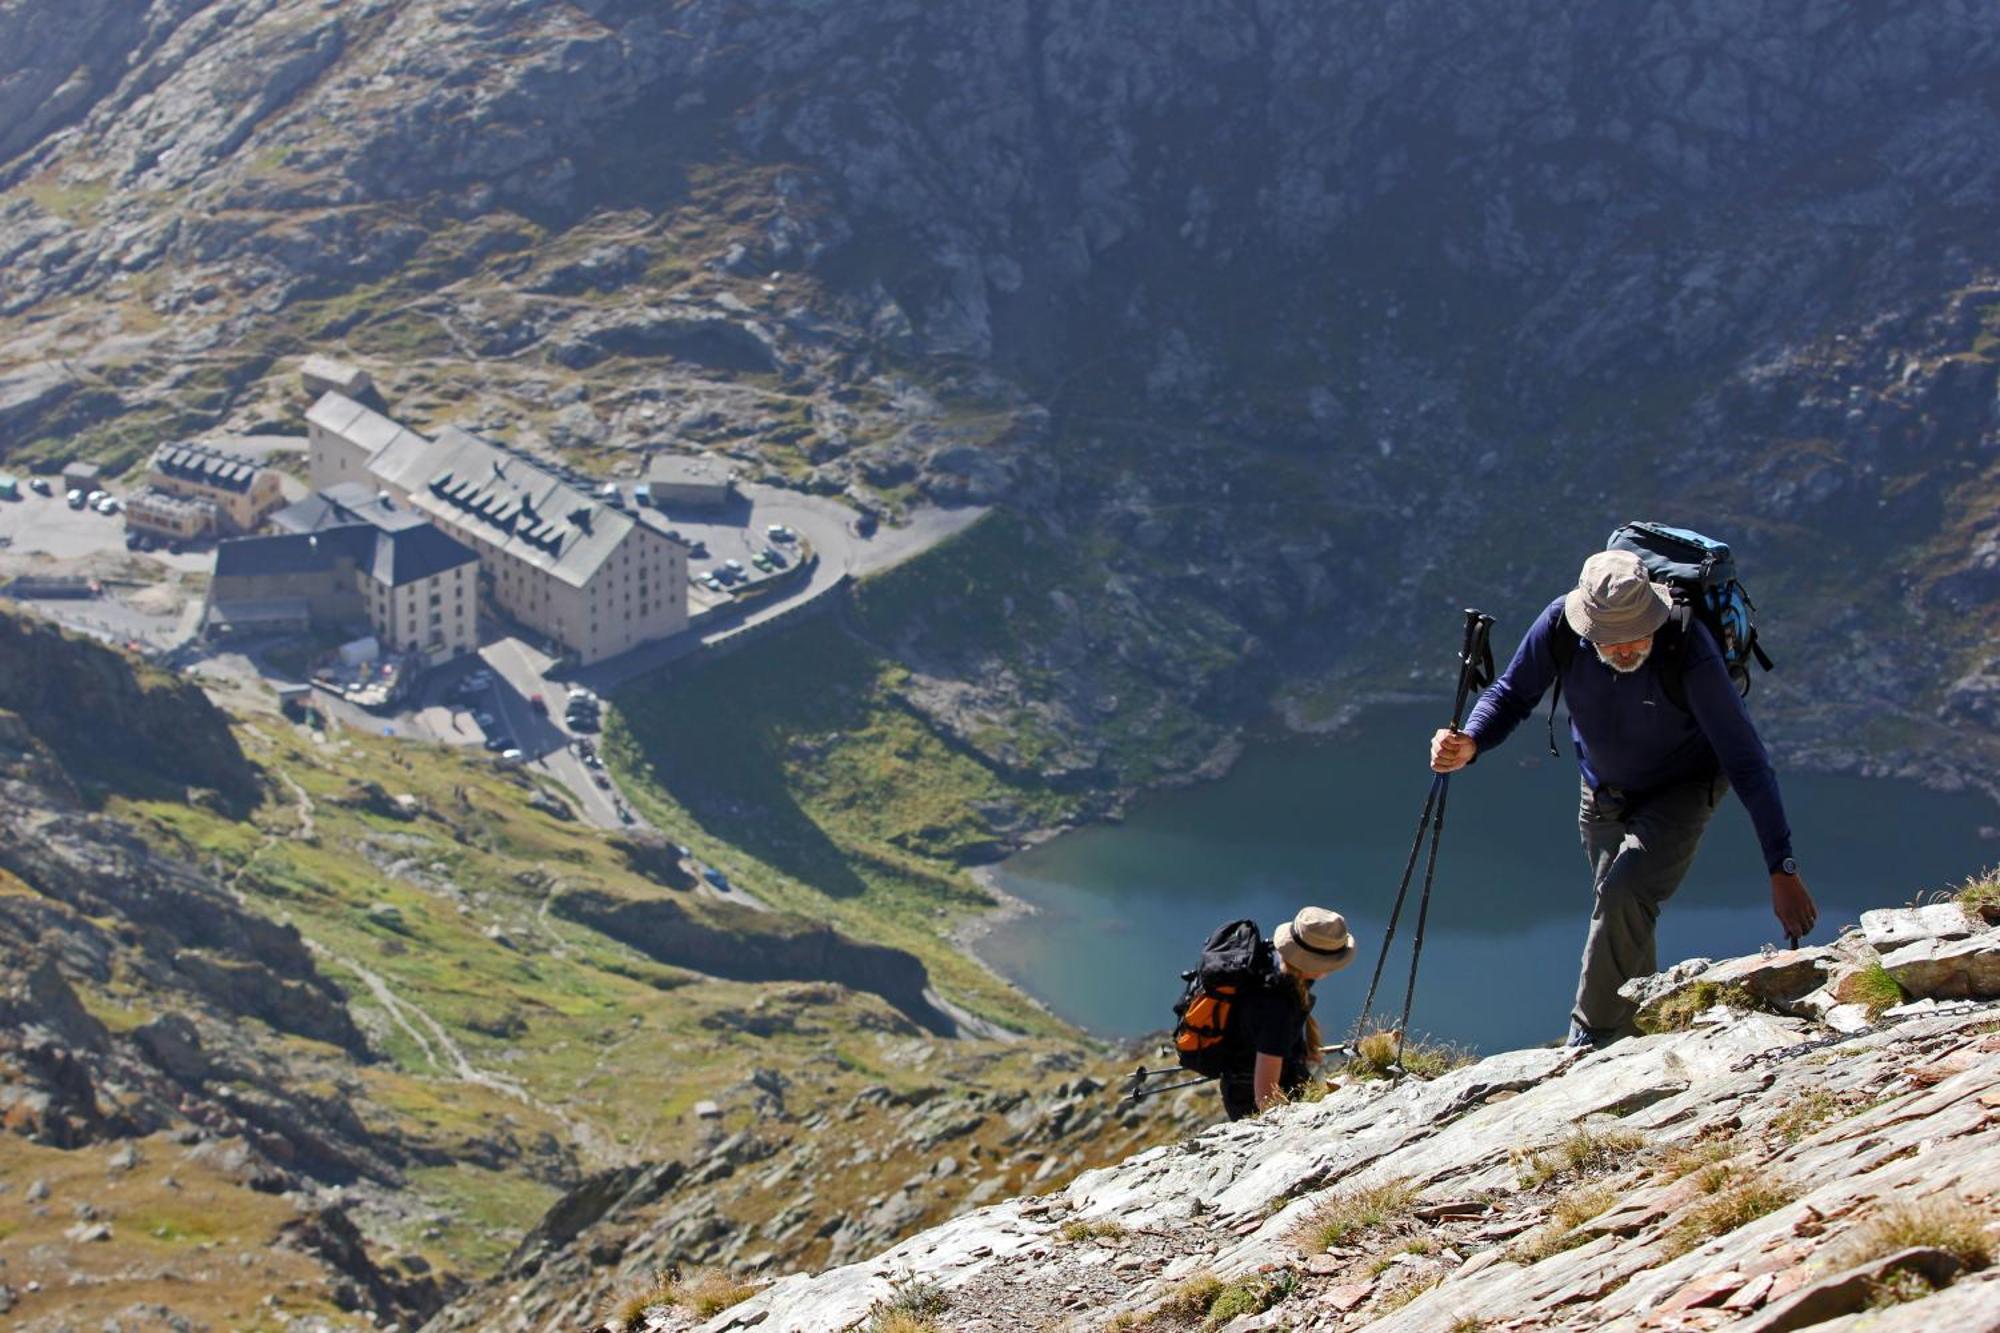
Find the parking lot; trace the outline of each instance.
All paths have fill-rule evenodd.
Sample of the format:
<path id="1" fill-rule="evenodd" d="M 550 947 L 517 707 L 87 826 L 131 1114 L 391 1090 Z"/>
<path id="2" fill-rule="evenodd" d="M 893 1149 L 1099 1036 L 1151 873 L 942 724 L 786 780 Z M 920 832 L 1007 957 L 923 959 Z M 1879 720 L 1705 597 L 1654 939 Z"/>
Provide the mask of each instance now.
<path id="1" fill-rule="evenodd" d="M 779 520 L 766 521 L 749 499 L 738 497 L 725 507 L 706 509 L 679 507 L 628 507 L 626 512 L 688 544 L 691 612 L 724 600 L 730 592 L 789 568 L 802 557 L 799 533 Z M 769 531 L 774 526 L 784 530 L 777 535 Z"/>

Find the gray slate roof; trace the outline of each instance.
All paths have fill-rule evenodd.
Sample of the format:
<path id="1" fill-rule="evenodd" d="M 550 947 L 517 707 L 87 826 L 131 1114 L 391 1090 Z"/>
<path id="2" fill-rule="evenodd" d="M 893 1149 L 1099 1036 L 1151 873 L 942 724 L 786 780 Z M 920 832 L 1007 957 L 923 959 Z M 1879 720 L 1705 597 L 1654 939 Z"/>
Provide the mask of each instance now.
<path id="1" fill-rule="evenodd" d="M 387 529 L 365 521 L 338 522 L 312 530 L 224 541 L 218 545 L 215 577 L 322 572 L 332 569 L 344 557 L 376 581 L 394 589 L 477 560 L 475 552 L 418 517 L 409 524 Z"/>
<path id="2" fill-rule="evenodd" d="M 166 476 L 240 493 L 248 491 L 259 470 L 259 464 L 249 456 L 196 442 L 181 442 L 159 446 L 153 458 L 151 466 Z"/>

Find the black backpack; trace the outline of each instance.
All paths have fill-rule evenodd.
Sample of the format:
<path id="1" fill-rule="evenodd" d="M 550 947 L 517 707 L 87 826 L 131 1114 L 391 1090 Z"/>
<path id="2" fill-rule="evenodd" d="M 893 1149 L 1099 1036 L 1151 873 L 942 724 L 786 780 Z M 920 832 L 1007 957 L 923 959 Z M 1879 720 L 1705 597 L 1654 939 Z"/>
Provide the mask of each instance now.
<path id="1" fill-rule="evenodd" d="M 1717 643 L 1730 676 L 1746 697 L 1750 688 L 1749 663 L 1753 658 L 1766 673 L 1775 666 L 1760 644 L 1754 617 L 1755 607 L 1739 580 L 1730 546 L 1696 531 L 1648 522 L 1630 522 L 1614 530 L 1606 544 L 1608 550 L 1626 550 L 1639 556 L 1653 582 L 1667 586 L 1674 605 L 1654 649 L 1668 667 L 1661 674 L 1663 690 L 1672 705 L 1687 712 L 1682 658 L 1695 621 L 1706 626 Z M 1554 715 L 1565 675 L 1581 642 L 1564 615 L 1558 615 L 1550 644 L 1557 668 L 1548 721 L 1550 753 L 1558 754 L 1553 731 Z"/>
<path id="2" fill-rule="evenodd" d="M 1263 987 L 1274 969 L 1272 947 L 1255 920 L 1243 919 L 1220 925 L 1205 942 L 1197 968 L 1182 973 L 1186 988 L 1175 1008 L 1174 1044 L 1181 1066 L 1204 1077 L 1219 1077 L 1237 1063 L 1239 1040 L 1235 1019 L 1241 998 L 1252 989 Z"/>

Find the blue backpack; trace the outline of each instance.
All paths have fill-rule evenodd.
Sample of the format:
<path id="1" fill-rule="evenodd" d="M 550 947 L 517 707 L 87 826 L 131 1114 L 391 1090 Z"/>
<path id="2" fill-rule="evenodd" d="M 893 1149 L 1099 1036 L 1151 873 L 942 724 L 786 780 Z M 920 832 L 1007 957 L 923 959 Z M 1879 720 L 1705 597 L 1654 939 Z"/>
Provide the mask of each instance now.
<path id="1" fill-rule="evenodd" d="M 1766 673 L 1775 666 L 1759 643 L 1753 604 L 1739 581 L 1730 546 L 1696 531 L 1649 522 L 1630 522 L 1612 531 L 1605 549 L 1630 551 L 1639 557 L 1654 582 L 1668 587 L 1674 606 L 1656 649 L 1663 654 L 1662 686 L 1671 704 L 1687 710 L 1681 660 L 1693 621 L 1706 625 L 1718 645 L 1727 670 L 1743 695 L 1750 691 L 1749 663 L 1753 658 Z M 1558 617 L 1551 645 L 1558 669 L 1549 714 L 1550 751 L 1557 754 L 1552 724 L 1563 678 L 1580 643 L 1565 617 Z"/>

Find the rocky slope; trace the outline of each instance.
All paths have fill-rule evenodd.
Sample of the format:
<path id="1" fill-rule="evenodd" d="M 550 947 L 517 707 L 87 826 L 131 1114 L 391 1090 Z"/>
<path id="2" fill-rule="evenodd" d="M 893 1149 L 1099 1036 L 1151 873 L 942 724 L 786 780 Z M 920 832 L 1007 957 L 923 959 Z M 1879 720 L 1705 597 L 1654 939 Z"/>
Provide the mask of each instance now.
<path id="1" fill-rule="evenodd" d="M 2000 1329 L 2000 925 L 1952 905 L 1866 914 L 1865 927 L 1827 948 L 1683 966 L 1632 985 L 1657 1033 L 1594 1052 L 1545 1049 L 1500 1054 L 1428 1081 L 1344 1082 L 1318 1102 L 1281 1108 L 1081 1176 L 1067 1188 L 974 1211 L 857 1264 L 780 1282 L 704 1322 L 664 1306 L 637 1313 L 624 1328 L 787 1331 L 1092 1329 L 1213 1330 L 1738 1329 Z M 1836 1004 L 1884 967 L 1924 998 L 1873 1011 Z M 1926 971 L 1941 950 L 1958 961 Z"/>
<path id="2" fill-rule="evenodd" d="M 191 683 L 128 656 L 106 651 L 35 618 L 0 612 L 0 715 L 22 754 L 33 753 L 37 741 L 76 774 L 128 788 L 135 783 L 185 797 L 191 787 L 228 808 L 239 808 L 256 797 L 257 777 L 230 731 L 227 717 Z"/>
<path id="3" fill-rule="evenodd" d="M 534 784 L 520 775 L 372 737 L 316 736 L 270 717 L 232 723 L 190 687 L 170 687 L 122 655 L 0 614 L 0 645 L 14 644 L 8 698 L 44 706 L 0 715 L 0 1193 L 0 1310 L 11 1327 L 414 1327 L 469 1291 L 447 1322 L 479 1327 L 495 1301 L 583 1318 L 627 1272 L 706 1262 L 747 1274 L 796 1271 L 865 1254 L 965 1206 L 1070 1176 L 1186 1130 L 1184 1114 L 1127 1116 L 1101 1105 L 1086 1070 L 1104 1057 L 1059 1033 L 1007 1040 L 945 1039 L 964 1011 L 939 1009 L 923 962 L 778 910 L 751 912 L 700 898 L 663 847 L 606 838 L 533 806 Z M 115 716 L 132 763 L 106 766 L 72 746 Z M 92 725 L 39 693 L 96 700 Z M 214 798 L 229 772 L 249 787 L 240 809 Z"/>
<path id="4" fill-rule="evenodd" d="M 972 752 L 1110 788 L 1195 768 L 1279 688 L 1378 693 L 1433 669 L 1419 627 L 1479 600 L 1517 626 L 1615 520 L 1642 514 L 1700 520 L 1746 548 L 1786 670 L 1766 697 L 1789 735 L 1853 737 L 1825 762 L 1992 771 L 1986 737 L 1949 725 L 1988 683 L 1995 406 L 1996 11 L 1993 4 L 1649 6 L 1614 18 L 1587 4 L 1121 6 L 1101 0 L 508 4 L 102 1 L 0 9 L 0 451 L 41 462 L 78 448 L 129 461 L 162 433 L 288 420 L 283 372 L 299 353 L 344 343 L 419 424 L 456 418 L 613 470 L 665 440 L 716 448 L 775 480 L 862 492 L 891 510 L 916 497 L 1005 499 L 1030 519 L 997 554 L 1036 571 L 1028 597 L 979 590 L 911 617 L 881 644 L 913 671 L 901 700 Z M 1525 530 L 1517 515 L 1555 507 L 1565 520 Z M 1026 623 L 995 648 L 983 626 Z"/>

